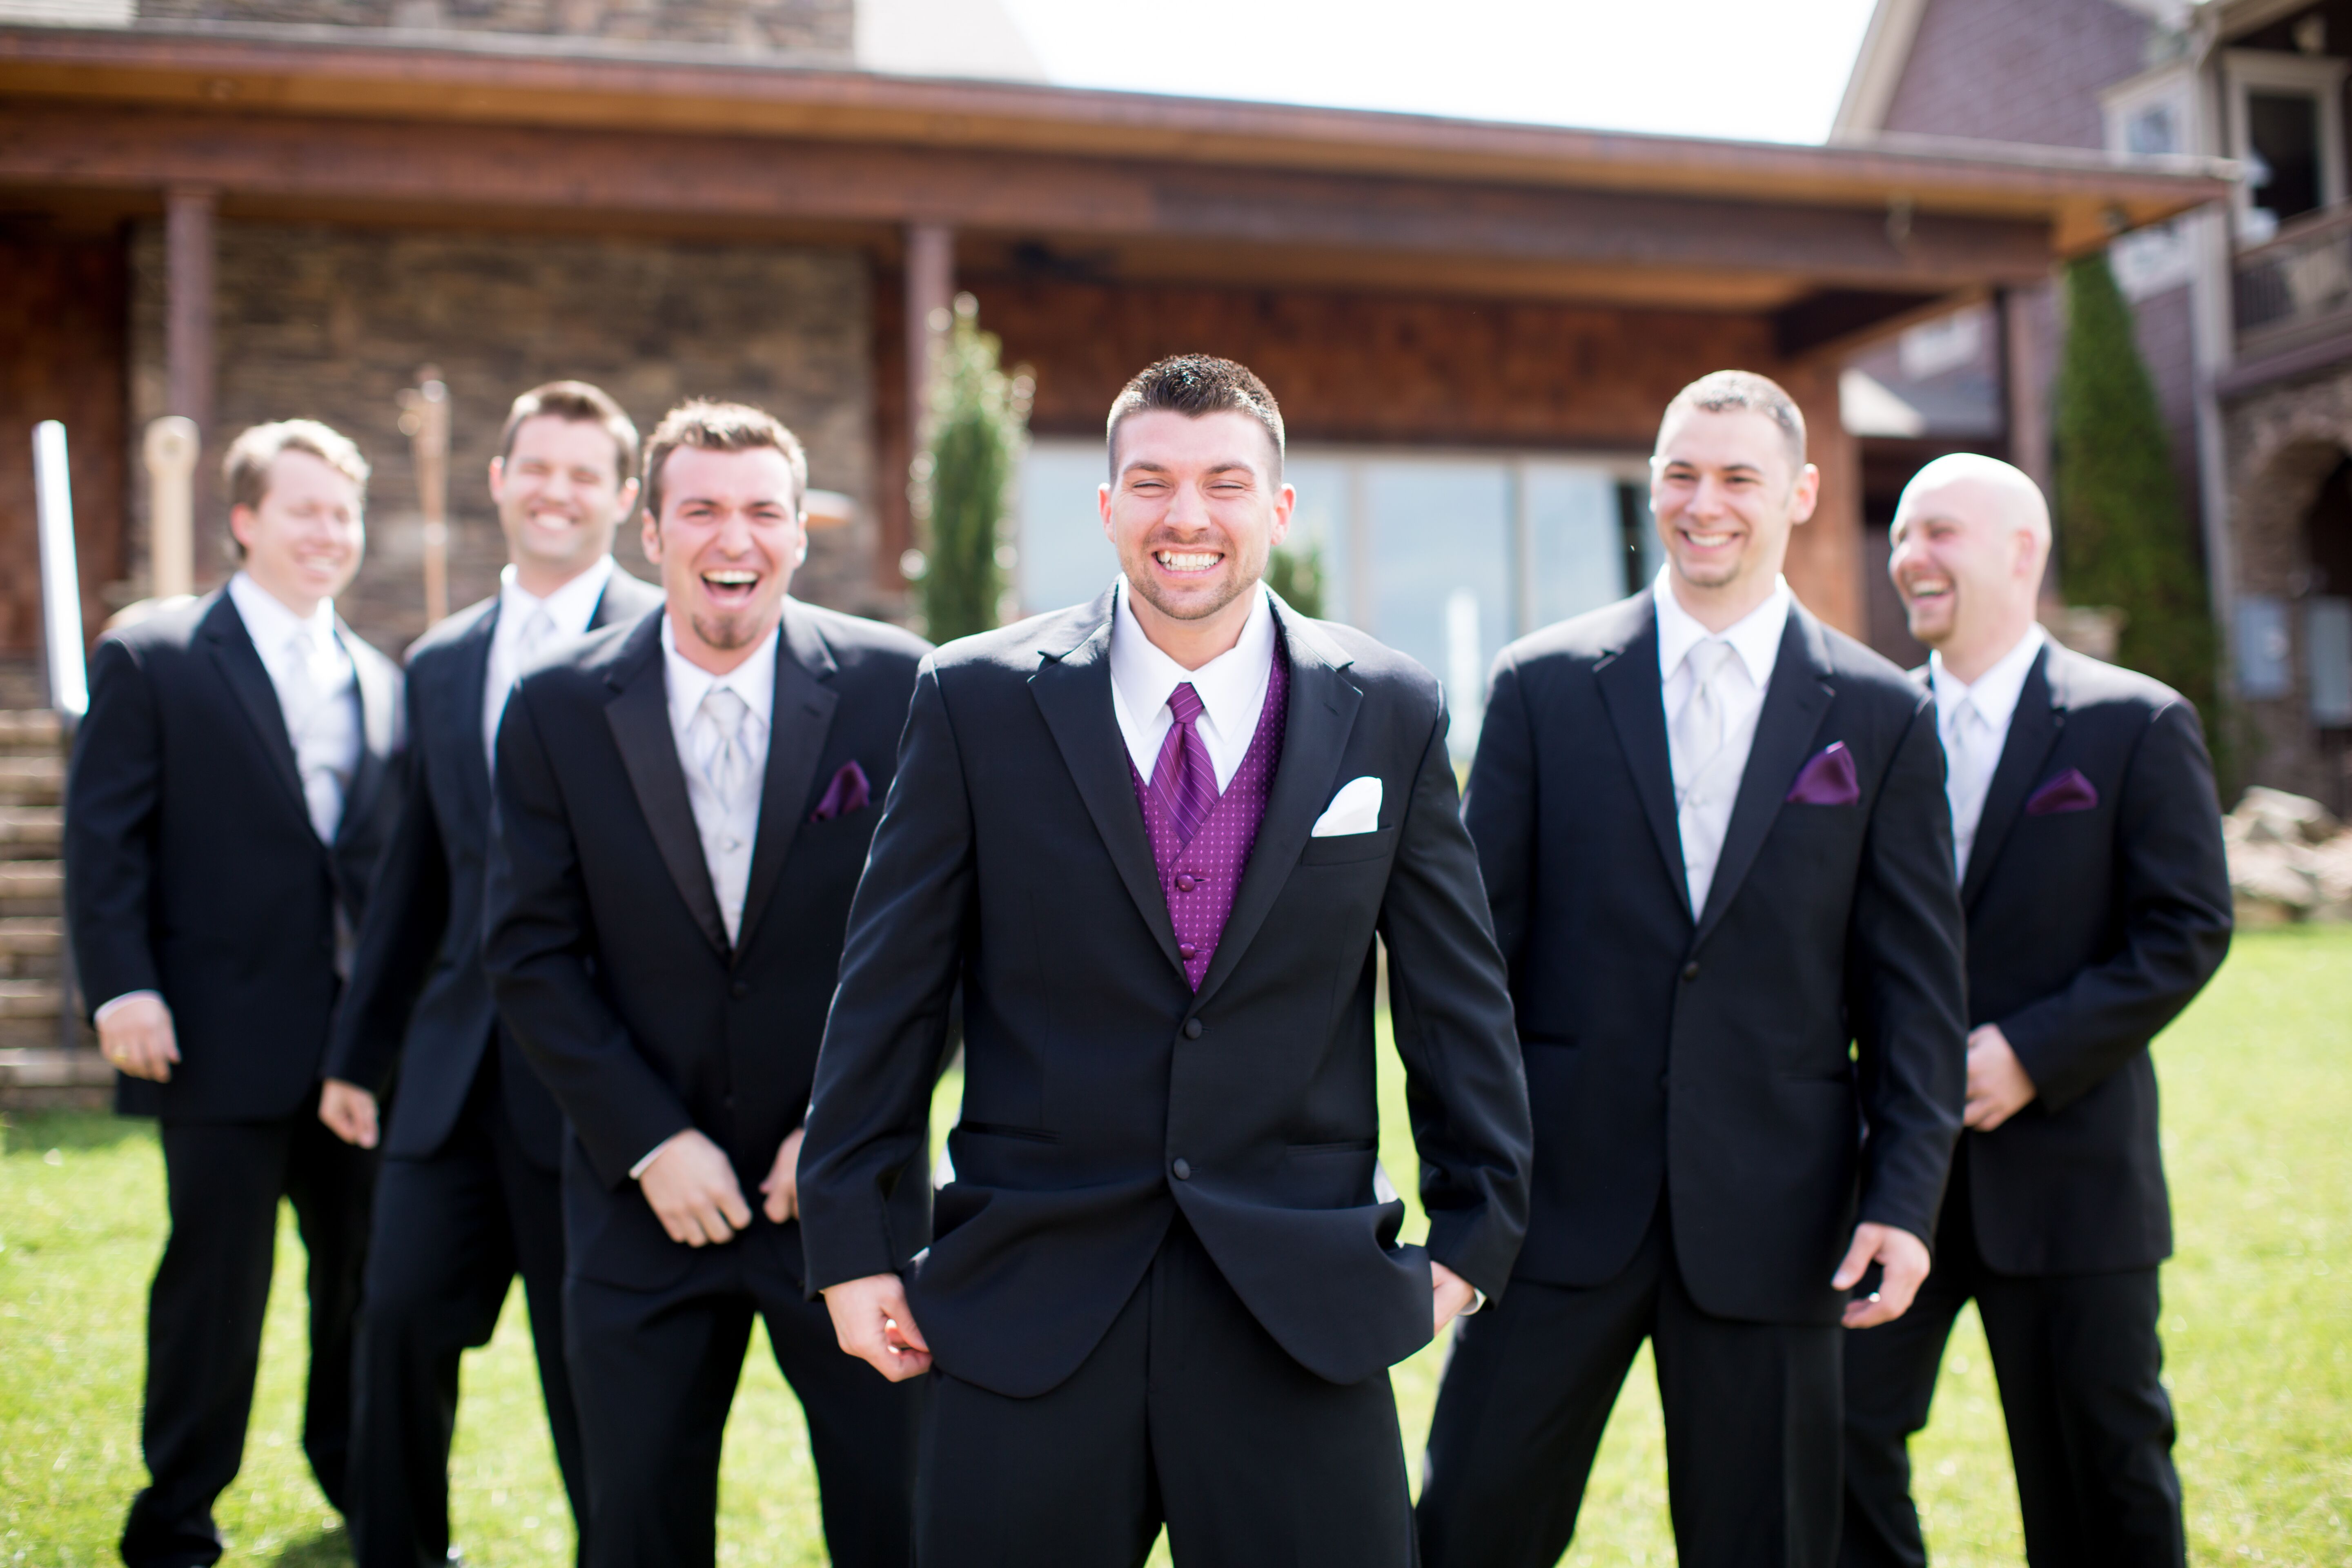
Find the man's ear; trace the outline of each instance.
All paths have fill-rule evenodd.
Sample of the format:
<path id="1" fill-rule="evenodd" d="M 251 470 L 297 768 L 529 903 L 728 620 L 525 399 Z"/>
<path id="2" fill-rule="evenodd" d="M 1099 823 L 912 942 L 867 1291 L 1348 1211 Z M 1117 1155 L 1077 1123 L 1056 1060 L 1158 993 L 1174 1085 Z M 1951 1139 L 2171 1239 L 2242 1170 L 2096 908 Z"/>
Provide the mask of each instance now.
<path id="1" fill-rule="evenodd" d="M 644 514 L 641 531 L 641 542 L 644 553 L 649 563 L 657 565 L 661 563 L 660 537 L 657 516 L 648 509 Z"/>
<path id="2" fill-rule="evenodd" d="M 232 506 L 229 518 L 232 536 L 242 552 L 250 550 L 252 535 L 257 521 L 253 508 L 243 504 Z"/>
<path id="3" fill-rule="evenodd" d="M 1807 462 L 1797 477 L 1792 490 L 1790 511 L 1792 523 L 1801 524 L 1809 521 L 1818 506 L 1821 475 L 1817 465 Z"/>
<path id="4" fill-rule="evenodd" d="M 503 485 L 503 457 L 493 456 L 488 466 L 488 486 L 494 504 L 501 500 L 500 492 Z"/>

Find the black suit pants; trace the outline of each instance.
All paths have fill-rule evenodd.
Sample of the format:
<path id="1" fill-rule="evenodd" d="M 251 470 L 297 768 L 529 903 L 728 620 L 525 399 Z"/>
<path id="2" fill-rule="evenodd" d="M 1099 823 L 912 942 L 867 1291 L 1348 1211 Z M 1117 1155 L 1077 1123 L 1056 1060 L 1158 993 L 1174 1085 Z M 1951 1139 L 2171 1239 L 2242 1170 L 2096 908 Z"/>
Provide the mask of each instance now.
<path id="1" fill-rule="evenodd" d="M 1927 1424 L 1944 1348 L 1960 1307 L 1975 1299 L 1990 1348 L 2011 1447 L 2028 1557 L 2042 1568 L 2114 1564 L 2118 1568 L 2179 1568 L 2186 1561 L 2180 1489 L 2171 1458 L 2175 1420 L 2160 1375 L 2158 1277 L 2156 1269 L 2022 1279 L 1994 1274 L 1981 1261 L 1975 1237 L 1965 1163 L 1956 1165 L 1941 1223 L 1936 1267 L 1905 1318 L 1849 1337 L 1846 1348 L 1846 1510 L 1841 1563 L 1850 1568 L 1925 1564 L 1927 1557 L 1911 1491 L 1907 1440 Z"/>
<path id="2" fill-rule="evenodd" d="M 360 1300 L 375 1156 L 342 1143 L 317 1120 L 315 1094 L 293 1116 L 258 1123 L 163 1123 L 162 1133 L 171 1228 L 151 1292 L 142 1447 L 152 1481 L 131 1504 L 121 1545 L 124 1561 L 137 1568 L 212 1563 L 223 1552 L 211 1506 L 240 1470 L 273 1269 L 280 1199 L 290 1199 L 309 1258 L 310 1364 L 302 1446 L 328 1501 L 344 1508 L 354 1321 Z"/>
<path id="3" fill-rule="evenodd" d="M 715 1562 L 718 1493 L 723 1427 L 740 1377 L 754 1314 L 762 1318 L 780 1369 L 800 1401 L 808 1426 L 829 1559 L 838 1568 L 908 1568 L 914 1479 L 923 1389 L 919 1381 L 895 1384 L 840 1349 L 827 1308 L 778 1265 L 773 1244 L 751 1250 L 738 1243 L 698 1252 L 682 1280 L 663 1289 L 639 1291 L 574 1277 L 565 1286 L 565 1333 L 572 1385 L 578 1395 L 590 1500 L 586 1560 L 590 1568 L 688 1568 Z"/>
<path id="4" fill-rule="evenodd" d="M 1413 1561 L 1409 1489 L 1388 1376 L 1345 1386 L 1309 1374 L 1255 1321 L 1180 1215 L 1142 1282 L 1088 1359 L 1064 1384 L 1035 1398 L 1007 1398 L 935 1371 L 925 1433 L 919 1510 L 919 1562 L 928 1568 L 1141 1568 L 1164 1521 L 1175 1563 L 1220 1568 L 1404 1568 Z"/>
<path id="5" fill-rule="evenodd" d="M 488 1053 L 457 1124 L 442 1148 L 427 1159 L 386 1159 L 379 1179 L 356 1368 L 350 1517 L 352 1549 L 359 1568 L 441 1568 L 449 1542 L 447 1463 L 455 1428 L 462 1352 L 488 1342 L 516 1273 L 523 1279 L 553 1448 L 576 1522 L 584 1520 L 586 1497 L 578 1419 L 564 1357 L 562 1312 L 563 1263 L 559 1176 L 529 1160 L 509 1120 L 495 1047 Z"/>
<path id="6" fill-rule="evenodd" d="M 1689 1568 L 1827 1568 L 1835 1555 L 1839 1490 L 1839 1326 L 1757 1323 L 1712 1317 L 1692 1301 L 1678 1272 L 1663 1202 L 1636 1258 L 1612 1281 L 1581 1289 L 1515 1279 L 1503 1299 L 1461 1322 L 1440 1389 L 1418 1513 L 1423 1561 L 1433 1568 L 1550 1568 L 1568 1548 L 1606 1421 L 1643 1340 L 1652 1341 L 1665 1426 L 1670 1503 L 1679 1563 Z"/>

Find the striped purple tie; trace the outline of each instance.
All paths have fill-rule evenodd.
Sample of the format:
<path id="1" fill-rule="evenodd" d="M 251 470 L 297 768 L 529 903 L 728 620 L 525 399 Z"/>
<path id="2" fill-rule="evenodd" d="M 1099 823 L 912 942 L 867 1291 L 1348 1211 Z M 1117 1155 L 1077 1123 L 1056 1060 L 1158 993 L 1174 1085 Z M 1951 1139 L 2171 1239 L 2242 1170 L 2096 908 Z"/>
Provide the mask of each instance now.
<path id="1" fill-rule="evenodd" d="M 1213 765 L 1195 723 L 1205 709 L 1191 682 L 1175 685 L 1166 702 L 1176 720 L 1164 740 L 1150 784 L 1174 821 L 1181 839 L 1188 846 L 1214 808 L 1219 797 Z"/>

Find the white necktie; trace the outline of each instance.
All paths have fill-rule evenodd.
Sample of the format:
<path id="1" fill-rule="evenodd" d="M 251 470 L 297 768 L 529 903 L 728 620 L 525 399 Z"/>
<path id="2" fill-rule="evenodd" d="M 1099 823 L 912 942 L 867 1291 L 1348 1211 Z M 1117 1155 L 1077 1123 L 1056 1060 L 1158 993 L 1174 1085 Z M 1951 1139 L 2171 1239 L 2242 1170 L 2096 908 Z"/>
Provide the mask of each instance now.
<path id="1" fill-rule="evenodd" d="M 1957 869 L 1965 874 L 1990 782 L 1990 727 L 1969 696 L 1963 696 L 1954 709 L 1947 738 L 1948 796 L 1952 811 Z"/>
<path id="2" fill-rule="evenodd" d="M 521 674 L 531 667 L 541 650 L 554 637 L 556 628 L 544 603 L 536 605 L 521 623 L 502 668 L 494 668 L 495 689 L 488 694 L 484 715 L 484 750 L 491 772 L 495 773 L 497 736 L 506 706 Z"/>
<path id="3" fill-rule="evenodd" d="M 1677 808 L 1688 804 L 1693 792 L 1702 784 L 1724 746 L 1727 726 L 1727 714 L 1721 685 L 1726 668 L 1735 653 L 1728 644 L 1710 637 L 1693 647 L 1685 658 L 1694 680 L 1691 691 L 1674 724 L 1671 749 Z"/>
<path id="4" fill-rule="evenodd" d="M 325 700 L 324 653 L 307 623 L 288 640 L 285 688 L 281 695 L 309 816 L 320 841 L 333 843 L 343 803 L 343 781 L 333 767 L 304 753 L 310 750 L 310 731 L 321 715 Z"/>
<path id="5" fill-rule="evenodd" d="M 731 810 L 742 800 L 742 792 L 751 780 L 751 770 L 745 732 L 751 710 L 742 697 L 728 686 L 717 685 L 708 690 L 689 727 L 695 747 L 697 770 L 721 807 Z"/>

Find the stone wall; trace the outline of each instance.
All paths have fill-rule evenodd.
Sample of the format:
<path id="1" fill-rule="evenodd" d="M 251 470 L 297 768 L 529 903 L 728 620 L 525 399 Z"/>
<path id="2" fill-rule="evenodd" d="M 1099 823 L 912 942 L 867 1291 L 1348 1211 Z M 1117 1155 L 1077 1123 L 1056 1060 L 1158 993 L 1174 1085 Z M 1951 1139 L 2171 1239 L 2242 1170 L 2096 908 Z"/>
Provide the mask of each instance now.
<path id="1" fill-rule="evenodd" d="M 714 47 L 749 55 L 789 57 L 793 63 L 848 68 L 853 64 L 855 0 L 138 0 L 140 20 L 415 28 L 578 37 L 630 43 Z"/>
<path id="2" fill-rule="evenodd" d="M 885 609 L 873 586 L 872 388 L 867 266 L 856 251 L 224 222 L 218 234 L 215 416 L 205 468 L 216 476 L 219 454 L 239 428 L 293 416 L 320 418 L 353 437 L 373 464 L 368 562 L 342 604 L 349 620 L 380 647 L 397 652 L 424 627 L 416 487 L 396 396 L 428 363 L 438 367 L 455 408 L 449 487 L 453 607 L 489 592 L 504 551 L 484 479 L 508 405 L 516 394 L 545 380 L 573 375 L 604 386 L 647 432 L 672 404 L 694 395 L 745 400 L 775 412 L 807 443 L 814 486 L 845 492 L 859 501 L 857 522 L 817 532 L 795 588 L 803 596 L 857 612 Z M 132 439 L 163 409 L 163 270 L 160 226 L 145 225 L 131 235 L 131 334 Z M 216 582 L 227 573 L 226 513 L 215 486 L 199 510 L 198 582 Z M 143 468 L 135 463 L 132 577 L 145 574 Z M 618 559 L 632 571 L 647 572 L 633 527 L 624 527 Z"/>

